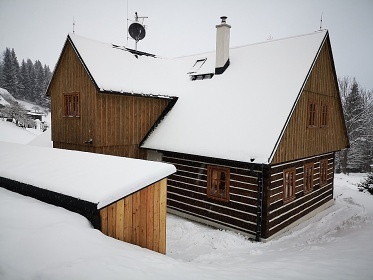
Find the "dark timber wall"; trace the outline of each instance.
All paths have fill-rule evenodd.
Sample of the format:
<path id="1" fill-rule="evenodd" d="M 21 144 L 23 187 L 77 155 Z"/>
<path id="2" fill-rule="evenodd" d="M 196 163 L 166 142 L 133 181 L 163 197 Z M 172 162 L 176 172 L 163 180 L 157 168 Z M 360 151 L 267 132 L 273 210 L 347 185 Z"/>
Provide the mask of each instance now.
<path id="1" fill-rule="evenodd" d="M 196 219 L 207 224 L 213 224 L 220 225 L 220 227 L 227 228 L 255 236 L 256 232 L 257 214 L 257 191 L 258 187 L 257 173 L 259 171 L 259 166 L 255 165 L 253 172 L 248 164 L 227 161 L 209 158 L 168 152 L 163 152 L 163 161 L 173 164 L 177 168 L 177 172 L 168 178 L 167 208 L 173 210 L 198 218 Z M 227 202 L 214 199 L 207 197 L 207 165 L 226 167 L 230 168 L 230 198 Z"/>
<path id="2" fill-rule="evenodd" d="M 267 222 L 265 235 L 267 238 L 283 229 L 324 204 L 333 199 L 334 160 L 334 153 L 331 153 L 323 155 L 317 156 L 282 164 L 275 165 L 271 167 L 270 185 L 268 189 L 268 195 L 266 204 L 267 208 L 265 211 L 267 218 Z M 296 167 L 296 182 L 295 199 L 287 203 L 284 203 L 283 196 L 283 177 L 284 170 L 292 167 Z M 313 186 L 313 191 L 305 193 L 304 188 L 304 165 L 308 163 L 314 163 Z M 327 159 L 328 163 L 327 182 L 324 186 L 320 186 L 320 160 L 324 159 Z"/>

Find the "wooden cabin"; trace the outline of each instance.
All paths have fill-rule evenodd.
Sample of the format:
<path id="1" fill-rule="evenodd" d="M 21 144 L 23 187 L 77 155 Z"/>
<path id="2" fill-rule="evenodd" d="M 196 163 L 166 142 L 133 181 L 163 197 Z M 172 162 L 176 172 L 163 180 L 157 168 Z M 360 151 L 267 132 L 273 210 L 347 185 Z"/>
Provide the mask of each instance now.
<path id="1" fill-rule="evenodd" d="M 87 218 L 93 226 L 108 236 L 164 254 L 166 253 L 166 204 L 167 176 L 176 171 L 174 165 L 135 159 L 56 149 L 48 149 L 39 147 L 1 142 L 0 147 L 0 157 L 4 160 L 0 161 L 0 185 L 4 188 L 80 214 Z M 35 176 L 37 170 L 44 170 L 43 176 Z"/>
<path id="2" fill-rule="evenodd" d="M 146 157 L 151 160 L 169 162 L 177 167 L 177 172 L 169 177 L 167 189 L 167 204 L 168 212 L 219 228 L 232 230 L 259 240 L 269 240 L 333 204 L 334 153 L 349 146 L 339 93 L 328 30 L 324 30 L 298 36 L 229 49 L 230 26 L 223 17 L 221 24 L 217 25 L 216 51 L 208 53 L 173 59 L 165 59 L 109 44 L 105 44 L 69 34 L 48 90 L 52 103 L 52 139 L 56 147 L 87 150 L 104 153 L 115 150 L 113 143 L 130 143 L 133 152 L 119 155 Z M 68 117 L 66 110 L 66 92 L 79 92 L 79 117 Z M 128 107 L 126 100 L 131 100 L 133 107 Z M 84 144 L 85 139 L 92 139 L 92 143 Z"/>

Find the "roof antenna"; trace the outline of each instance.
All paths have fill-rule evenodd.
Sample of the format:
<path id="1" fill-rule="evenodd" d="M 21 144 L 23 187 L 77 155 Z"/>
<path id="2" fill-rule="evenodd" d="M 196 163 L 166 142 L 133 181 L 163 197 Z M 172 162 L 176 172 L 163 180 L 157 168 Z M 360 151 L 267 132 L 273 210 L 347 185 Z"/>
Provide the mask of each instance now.
<path id="1" fill-rule="evenodd" d="M 139 17 L 136 11 L 135 13 L 135 19 L 128 28 L 127 31 L 127 40 L 128 38 L 128 33 L 135 42 L 135 50 L 137 50 L 137 45 L 140 40 L 144 39 L 144 38 L 146 34 L 145 27 L 146 27 L 143 23 L 145 18 L 149 18 L 148 17 L 140 16 Z M 143 20 L 142 21 L 140 24 L 139 19 Z"/>
<path id="2" fill-rule="evenodd" d="M 128 13 L 128 0 L 127 1 L 127 19 L 126 20 L 127 26 L 126 31 L 127 29 L 127 39 L 126 37 L 127 41 L 127 45 L 128 47 L 128 42 L 129 38 L 128 33 L 128 20 L 129 22 Z"/>
<path id="3" fill-rule="evenodd" d="M 322 29 L 323 17 L 323 13 L 322 11 L 320 22 L 320 30 L 319 28 L 320 32 Z"/>
<path id="4" fill-rule="evenodd" d="M 75 34 L 75 20 L 73 16 L 73 34 Z"/>

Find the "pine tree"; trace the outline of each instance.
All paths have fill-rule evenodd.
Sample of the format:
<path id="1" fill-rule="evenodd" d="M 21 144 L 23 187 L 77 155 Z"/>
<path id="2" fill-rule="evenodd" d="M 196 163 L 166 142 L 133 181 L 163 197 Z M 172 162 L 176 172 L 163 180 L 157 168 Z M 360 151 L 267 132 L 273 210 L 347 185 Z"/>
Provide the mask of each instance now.
<path id="1" fill-rule="evenodd" d="M 2 83 L 3 69 L 4 65 L 3 67 L 3 57 L 5 52 L 3 53 L 1 53 L 0 56 L 0 87 L 2 87 Z"/>
<path id="2" fill-rule="evenodd" d="M 35 75 L 34 80 L 34 90 L 35 102 L 38 104 L 40 104 L 43 98 L 42 99 L 43 86 L 44 82 L 43 79 L 44 75 L 43 71 L 43 67 L 40 61 L 38 60 L 36 60 L 34 64 L 34 71 Z"/>
<path id="3" fill-rule="evenodd" d="M 353 172 L 359 172 L 368 170 L 369 163 L 371 159 L 370 155 L 371 153 L 370 148 L 372 145 L 372 137 L 370 137 L 369 124 L 372 122 L 371 117 L 371 107 L 369 104 L 369 100 L 364 89 L 361 89 L 355 79 L 351 81 L 349 78 L 345 78 L 339 81 L 340 91 L 342 98 L 345 120 L 350 143 L 350 148 L 342 152 L 336 158 L 336 163 L 337 169 L 341 168 L 344 173 L 352 171 Z"/>
<path id="4" fill-rule="evenodd" d="M 29 59 L 27 59 L 26 65 L 28 76 L 28 80 L 29 86 L 28 84 L 26 96 L 25 98 L 29 101 L 35 101 L 33 91 L 34 93 L 34 76 L 35 78 L 34 67 L 33 62 Z"/>
<path id="5" fill-rule="evenodd" d="M 14 86 L 16 83 L 14 79 L 14 68 L 12 58 L 11 50 L 7 47 L 4 53 L 3 68 L 2 83 L 2 87 L 9 91 L 12 94 L 14 94 L 16 90 Z"/>
<path id="6" fill-rule="evenodd" d="M 29 85 L 28 77 L 27 68 L 26 64 L 24 60 L 22 60 L 20 68 L 19 83 L 19 94 L 22 100 L 27 100 L 26 95 L 27 97 L 27 88 Z"/>

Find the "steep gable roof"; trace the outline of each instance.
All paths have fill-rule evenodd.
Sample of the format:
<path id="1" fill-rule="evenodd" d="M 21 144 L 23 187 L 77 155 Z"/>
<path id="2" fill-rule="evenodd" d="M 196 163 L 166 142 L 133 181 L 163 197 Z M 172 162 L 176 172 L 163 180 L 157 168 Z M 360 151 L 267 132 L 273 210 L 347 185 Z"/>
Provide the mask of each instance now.
<path id="1" fill-rule="evenodd" d="M 169 78 L 167 73 L 173 72 L 175 67 L 168 59 L 157 58 L 153 55 L 119 46 L 90 39 L 73 34 L 69 34 L 65 44 L 70 43 L 77 55 L 92 81 L 99 91 L 108 93 L 113 92 L 146 96 L 171 97 L 171 84 L 168 88 L 165 83 Z M 162 69 L 165 71 L 158 71 Z"/>
<path id="2" fill-rule="evenodd" d="M 70 33 L 66 42 L 71 43 L 75 51 L 98 90 L 102 92 L 112 92 L 174 99 L 167 110 L 141 143 L 141 147 L 151 149 L 177 152 L 244 162 L 269 163 L 290 118 L 321 48 L 328 37 L 328 31 L 319 31 L 314 33 L 239 47 L 230 49 L 230 65 L 222 75 L 214 75 L 211 79 L 192 80 L 191 76 L 203 75 L 213 73 L 215 69 L 215 52 L 171 59 L 136 54 L 125 48 L 84 38 Z"/>
<path id="3" fill-rule="evenodd" d="M 230 65 L 223 75 L 216 75 L 212 79 L 204 80 L 188 81 L 177 88 L 176 94 L 179 98 L 174 107 L 154 131 L 144 142 L 142 147 L 146 148 L 226 159 L 244 162 L 269 163 L 274 150 L 284 130 L 320 50 L 328 34 L 326 30 L 315 33 L 236 48 L 230 49 Z M 209 54 L 178 59 L 191 67 L 197 58 L 207 58 L 207 61 L 214 61 L 214 52 Z M 213 63 L 205 63 L 198 71 L 202 73 L 212 73 Z"/>

